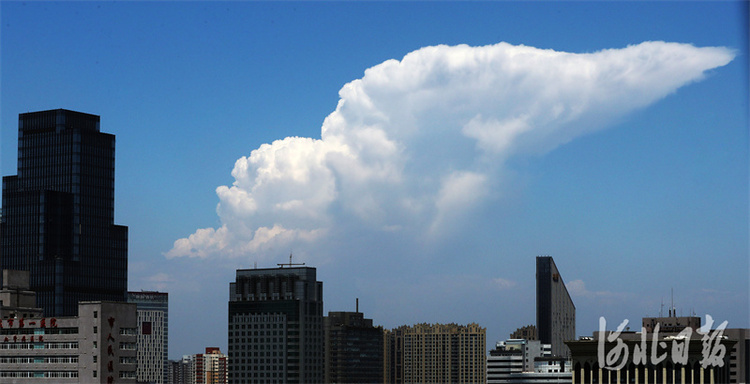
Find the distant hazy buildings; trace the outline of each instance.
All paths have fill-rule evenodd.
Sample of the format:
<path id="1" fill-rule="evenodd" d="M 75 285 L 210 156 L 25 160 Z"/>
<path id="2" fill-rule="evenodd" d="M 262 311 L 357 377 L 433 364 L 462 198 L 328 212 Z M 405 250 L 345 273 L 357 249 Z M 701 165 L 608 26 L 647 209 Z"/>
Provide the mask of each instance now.
<path id="1" fill-rule="evenodd" d="M 30 271 L 30 288 L 37 293 L 37 306 L 43 308 L 45 316 L 76 316 L 79 301 L 103 300 L 124 301 L 127 288 L 127 256 L 128 234 L 127 227 L 114 225 L 114 194 L 115 136 L 100 132 L 100 116 L 61 109 L 20 114 L 18 129 L 18 175 L 3 177 L 2 218 L 0 225 L 0 264 L 2 269 Z"/>
<path id="2" fill-rule="evenodd" d="M 543 344 L 552 344 L 552 354 L 558 356 L 569 356 L 569 350 L 564 342 L 568 340 L 575 340 L 576 336 L 575 329 L 576 320 L 575 315 L 575 307 L 561 276 L 551 256 L 538 256 L 536 260 L 536 311 L 537 321 L 536 325 L 539 339 Z"/>
<path id="3" fill-rule="evenodd" d="M 324 381 L 323 289 L 323 283 L 316 280 L 316 269 L 309 267 L 292 267 L 291 261 L 288 268 L 256 269 L 242 269 L 236 271 L 236 281 L 230 284 L 229 319 L 228 331 L 229 383 L 319 383 Z"/>
<path id="4" fill-rule="evenodd" d="M 419 324 L 412 326 L 405 326 L 385 331 L 384 340 L 385 355 L 384 382 L 391 383 L 482 383 L 486 380 L 485 358 L 486 329 L 472 323 L 465 326 L 453 324 Z"/>
<path id="5" fill-rule="evenodd" d="M 137 304 L 138 330 L 138 350 L 137 357 L 138 361 L 137 380 L 142 383 L 162 384 L 166 382 L 168 375 L 168 294 L 164 292 L 144 291 L 128 292 L 128 302 Z"/>
<path id="6" fill-rule="evenodd" d="M 539 340 L 536 326 L 532 325 L 528 325 L 523 327 L 517 329 L 517 330 L 510 334 L 510 339 L 522 339 L 531 341 L 532 340 Z"/>
<path id="7" fill-rule="evenodd" d="M 136 383 L 136 354 L 137 324 L 135 305 L 121 302 L 80 302 L 77 316 L 63 317 L 37 317 L 38 312 L 25 310 L 20 306 L 14 317 L 0 319 L 0 383 Z M 18 282 L 24 280 L 11 277 L 9 280 Z M 19 287 L 21 292 L 27 291 L 28 287 Z"/>
<path id="8" fill-rule="evenodd" d="M 168 365 L 168 377 L 167 382 L 170 384 L 192 384 L 193 380 L 192 375 L 192 360 L 190 355 L 186 355 L 180 360 L 169 360 Z"/>
<path id="9" fill-rule="evenodd" d="M 679 317 L 674 314 L 673 309 L 670 309 L 669 317 L 646 317 L 642 318 L 642 327 L 649 333 L 653 333 L 658 324 L 659 328 L 659 332 L 663 333 L 679 332 L 686 328 L 690 328 L 694 331 L 701 327 L 701 318 L 693 316 L 687 317 Z"/>
<path id="10" fill-rule="evenodd" d="M 374 327 L 372 319 L 366 319 L 363 314 L 358 312 L 330 312 L 324 319 L 325 349 L 325 383 L 383 383 L 383 329 L 379 327 Z"/>

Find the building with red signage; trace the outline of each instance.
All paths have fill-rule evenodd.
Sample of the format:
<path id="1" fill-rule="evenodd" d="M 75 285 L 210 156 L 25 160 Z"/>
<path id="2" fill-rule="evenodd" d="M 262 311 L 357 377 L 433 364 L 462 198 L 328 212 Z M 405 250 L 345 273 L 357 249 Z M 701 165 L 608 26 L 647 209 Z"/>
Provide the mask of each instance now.
<path id="1" fill-rule="evenodd" d="M 37 383 L 42 380 L 52 383 L 136 383 L 137 362 L 136 358 L 137 322 L 135 304 L 100 301 L 78 303 L 78 316 L 64 317 L 45 317 L 35 308 L 26 308 L 22 305 L 6 306 L 4 299 L 1 311 L 3 317 L 0 321 L 0 383 Z M 3 297 L 9 297 L 14 304 L 23 304 L 24 300 L 16 293 L 28 294 L 28 286 L 18 286 L 13 289 L 6 285 L 1 293 Z M 28 281 L 28 271 L 4 271 L 4 283 Z M 7 278 L 19 274 L 21 278 Z"/>

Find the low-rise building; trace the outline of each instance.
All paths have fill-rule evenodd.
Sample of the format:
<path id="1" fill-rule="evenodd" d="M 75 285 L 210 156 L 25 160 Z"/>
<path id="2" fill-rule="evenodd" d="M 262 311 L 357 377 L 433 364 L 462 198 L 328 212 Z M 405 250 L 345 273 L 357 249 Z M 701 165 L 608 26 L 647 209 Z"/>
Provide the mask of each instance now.
<path id="1" fill-rule="evenodd" d="M 137 366 L 136 353 L 137 325 L 135 305 L 121 302 L 80 302 L 78 317 L 37 317 L 29 318 L 19 317 L 0 320 L 0 383 L 28 383 L 37 382 L 41 379 L 49 379 L 55 383 L 135 383 Z"/>
<path id="2" fill-rule="evenodd" d="M 542 344 L 539 340 L 511 339 L 496 343 L 496 348 L 490 351 L 487 361 L 487 384 L 556 383 L 571 383 L 571 370 L 570 361 L 565 358 L 552 356 L 551 344 Z"/>
<path id="3" fill-rule="evenodd" d="M 136 306 L 128 303 L 102 301 L 80 302 L 78 306 L 78 315 L 69 317 L 45 317 L 31 303 L 35 302 L 34 293 L 28 290 L 28 271 L 5 271 L 4 288 L 1 295 L 3 302 L 0 323 L 0 383 L 37 383 L 41 380 L 52 383 L 135 383 L 137 366 L 136 353 L 137 329 Z"/>

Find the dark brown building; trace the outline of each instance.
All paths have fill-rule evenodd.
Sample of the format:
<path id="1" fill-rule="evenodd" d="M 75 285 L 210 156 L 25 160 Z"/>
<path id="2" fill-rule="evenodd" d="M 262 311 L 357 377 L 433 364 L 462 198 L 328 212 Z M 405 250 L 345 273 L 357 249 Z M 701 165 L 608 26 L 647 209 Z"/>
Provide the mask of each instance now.
<path id="1" fill-rule="evenodd" d="M 325 350 L 325 383 L 383 383 L 383 327 L 374 327 L 372 319 L 366 319 L 361 312 L 329 312 L 328 316 L 324 318 Z"/>

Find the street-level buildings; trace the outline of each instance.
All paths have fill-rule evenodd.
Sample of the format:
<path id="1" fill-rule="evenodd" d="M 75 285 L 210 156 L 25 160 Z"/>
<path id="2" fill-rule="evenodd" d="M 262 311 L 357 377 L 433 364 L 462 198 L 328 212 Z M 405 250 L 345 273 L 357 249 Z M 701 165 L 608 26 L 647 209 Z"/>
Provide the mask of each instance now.
<path id="1" fill-rule="evenodd" d="M 448 324 L 419 324 L 412 326 L 403 326 L 384 332 L 384 381 L 390 383 L 425 383 L 429 382 L 474 383 L 483 383 L 486 379 L 485 357 L 486 329 L 474 323 L 466 325 Z"/>
<path id="2" fill-rule="evenodd" d="M 19 114 L 18 131 L 18 163 L 17 175 L 3 177 L 2 216 L 0 223 L 0 268 L 5 269 L 30 271 L 30 289 L 37 294 L 37 307 L 43 308 L 45 316 L 76 316 L 79 301 L 124 301 L 127 289 L 127 254 L 128 232 L 127 227 L 114 224 L 114 195 L 115 135 L 100 132 L 100 116 L 60 109 Z"/>
<path id="3" fill-rule="evenodd" d="M 550 344 L 541 344 L 538 340 L 511 339 L 496 343 L 495 349 L 491 350 L 487 359 L 487 384 L 518 384 L 571 383 L 571 369 L 570 362 L 565 358 L 552 356 Z"/>
<path id="4" fill-rule="evenodd" d="M 58 383 L 136 383 L 136 372 L 137 364 L 136 355 L 137 323 L 135 305 L 121 302 L 81 302 L 78 307 L 78 315 L 70 317 L 19 317 L 0 320 L 0 383 L 37 383 L 41 382 Z"/>
<path id="5" fill-rule="evenodd" d="M 169 377 L 168 364 L 168 293 L 151 291 L 134 291 L 128 293 L 128 302 L 135 303 L 137 307 L 138 329 L 138 349 L 137 358 L 138 362 L 137 381 L 143 383 L 164 384 Z"/>
<path id="6" fill-rule="evenodd" d="M 536 261 L 536 324 L 538 339 L 544 344 L 551 344 L 553 355 L 563 357 L 569 356 L 569 350 L 564 341 L 576 339 L 575 326 L 576 322 L 575 313 L 575 307 L 553 258 L 549 256 L 537 256 Z"/>
<path id="7" fill-rule="evenodd" d="M 262 269 L 241 269 L 236 271 L 236 281 L 230 284 L 228 335 L 229 383 L 318 383 L 324 381 L 323 287 L 323 283 L 316 280 L 316 269 L 309 267 L 293 267 L 290 261 L 289 267 Z"/>
<path id="8" fill-rule="evenodd" d="M 591 337 L 581 337 L 578 341 L 567 341 L 572 353 L 573 379 L 574 384 L 595 382 L 608 384 L 624 382 L 637 384 L 648 383 L 668 383 L 705 384 L 724 383 L 737 384 L 750 383 L 750 374 L 747 369 L 750 364 L 750 329 L 725 328 L 727 323 L 717 324 L 707 315 L 707 324 L 701 325 L 701 317 L 677 317 L 671 309 L 669 317 L 643 318 L 641 331 L 595 331 Z"/>

